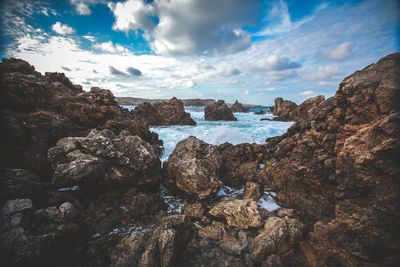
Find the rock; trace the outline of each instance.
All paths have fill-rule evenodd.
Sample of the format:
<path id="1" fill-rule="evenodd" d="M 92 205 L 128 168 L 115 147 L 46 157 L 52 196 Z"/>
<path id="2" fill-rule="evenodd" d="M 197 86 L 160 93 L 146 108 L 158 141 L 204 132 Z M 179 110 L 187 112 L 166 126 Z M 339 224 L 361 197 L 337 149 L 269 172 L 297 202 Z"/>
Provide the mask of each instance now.
<path id="1" fill-rule="evenodd" d="M 199 220 L 205 223 L 209 222 L 208 218 L 204 216 L 204 209 L 201 202 L 195 202 L 191 204 L 189 202 L 185 201 L 184 200 L 184 204 L 182 208 L 183 210 L 183 214 L 194 219 Z"/>
<path id="2" fill-rule="evenodd" d="M 69 266 L 77 264 L 78 260 L 74 258 L 73 254 L 77 245 L 79 244 L 80 229 L 76 221 L 77 214 L 71 203 L 65 203 L 60 206 L 58 210 L 54 207 L 50 207 L 46 209 L 35 210 L 31 199 L 15 199 L 7 202 L 0 212 L 1 229 L 0 244 L 1 253 L 0 260 L 6 266 L 52 266 L 56 264 L 62 266 Z"/>
<path id="3" fill-rule="evenodd" d="M 153 104 L 146 102 L 136 107 L 132 112 L 133 116 L 142 117 L 151 125 L 196 125 L 196 123 L 190 116 L 190 114 L 185 112 L 184 106 L 182 101 L 174 97 L 168 101 L 157 102 Z"/>
<path id="4" fill-rule="evenodd" d="M 161 210 L 165 210 L 167 205 L 165 204 L 163 200 L 159 195 L 151 194 L 147 194 L 140 192 L 126 199 L 128 209 L 131 215 L 135 218 L 147 216 L 145 217 L 151 217 L 158 213 Z"/>
<path id="5" fill-rule="evenodd" d="M 254 114 L 259 115 L 264 115 L 268 112 L 264 110 L 261 110 L 257 112 L 254 112 Z"/>
<path id="6" fill-rule="evenodd" d="M 287 217 L 291 218 L 293 215 L 293 209 L 280 208 L 277 213 L 278 216 L 281 217 Z"/>
<path id="7" fill-rule="evenodd" d="M 155 145 L 161 145 L 158 135 L 149 131 L 149 125 L 142 119 L 134 116 L 126 110 L 119 107 L 111 91 L 97 88 L 92 88 L 90 92 L 84 92 L 80 86 L 73 85 L 63 73 L 48 73 L 44 76 L 34 70 L 33 66 L 22 60 L 14 59 L 4 59 L 0 66 L 0 122 L 4 135 L 0 140 L 0 144 L 3 149 L 0 160 L 3 166 L 32 170 L 44 177 L 48 176 L 51 172 L 51 168 L 47 158 L 47 150 L 55 145 L 60 138 L 71 136 L 86 136 L 92 128 L 102 129 L 107 128 L 118 134 L 123 130 L 127 130 L 133 135 L 138 135 L 144 140 Z"/>
<path id="8" fill-rule="evenodd" d="M 179 263 L 180 257 L 180 253 L 191 234 L 190 221 L 187 216 L 179 215 L 164 217 L 157 226 L 152 229 L 140 234 L 134 235 L 123 240 L 110 252 L 111 266 L 175 266 Z"/>
<path id="9" fill-rule="evenodd" d="M 262 267 L 279 267 L 284 266 L 282 262 L 280 257 L 278 255 L 274 254 L 273 254 L 269 256 L 266 261 L 262 263 Z"/>
<path id="10" fill-rule="evenodd" d="M 252 259 L 256 262 L 260 262 L 267 258 L 270 255 L 279 251 L 280 248 L 286 245 L 293 245 L 301 236 L 304 225 L 297 220 L 284 218 L 284 219 L 276 217 L 270 217 L 265 223 L 264 228 L 259 235 L 254 238 L 250 245 L 250 254 Z"/>
<path id="11" fill-rule="evenodd" d="M 224 236 L 225 231 L 226 231 L 224 226 L 221 222 L 213 221 L 211 225 L 206 225 L 208 226 L 203 227 L 198 231 L 198 235 L 202 238 L 212 239 L 217 240 L 222 240 Z"/>
<path id="12" fill-rule="evenodd" d="M 38 175 L 27 170 L 19 169 L 12 169 L 4 168 L 0 170 L 0 206 L 3 206 L 9 199 L 22 198 L 28 198 L 34 201 L 43 202 L 46 197 L 44 187 Z"/>
<path id="13" fill-rule="evenodd" d="M 54 170 L 53 183 L 58 186 L 85 185 L 106 185 L 117 184 L 134 185 L 139 186 L 143 185 L 158 186 L 161 169 L 161 164 L 159 159 L 160 151 L 144 141 L 140 137 L 130 135 L 126 132 L 122 132 L 119 136 L 115 136 L 113 132 L 106 130 L 98 131 L 93 129 L 87 137 L 69 137 L 61 139 L 57 142 L 57 146 L 49 149 L 48 156 Z"/>
<path id="14" fill-rule="evenodd" d="M 252 182 L 246 182 L 244 188 L 244 193 L 243 198 L 247 199 L 251 199 L 255 201 L 258 201 L 261 196 L 261 189 L 259 184 Z"/>
<path id="15" fill-rule="evenodd" d="M 283 121 L 295 121 L 309 118 L 308 117 L 308 112 L 315 107 L 317 107 L 321 102 L 325 100 L 324 96 L 320 95 L 306 100 L 304 102 L 297 106 L 295 103 L 288 100 L 284 100 L 280 98 L 275 99 L 275 106 L 271 109 L 273 114 L 278 116 L 272 120 Z M 264 119 L 267 120 L 269 119 Z"/>
<path id="16" fill-rule="evenodd" d="M 261 217 L 257 209 L 257 204 L 255 201 L 248 199 L 241 200 L 237 199 L 223 199 L 212 206 L 208 213 L 212 216 L 216 218 L 220 218 L 226 221 L 228 225 L 246 229 L 250 227 L 256 228 L 261 226 Z"/>
<path id="17" fill-rule="evenodd" d="M 231 109 L 228 108 L 228 107 L 223 100 L 218 100 L 216 103 L 206 107 L 204 111 L 205 113 L 205 120 L 212 121 L 226 120 L 227 121 L 237 121 L 237 120 L 234 116 Z"/>
<path id="18" fill-rule="evenodd" d="M 178 143 L 166 162 L 164 162 L 164 175 L 163 180 L 166 187 L 171 189 L 178 188 L 182 191 L 201 200 L 212 196 L 216 194 L 223 183 L 219 179 L 219 172 L 221 165 L 221 156 L 216 147 L 208 144 L 192 136 L 183 140 Z"/>
<path id="19" fill-rule="evenodd" d="M 400 141 L 400 107 L 397 99 L 400 99 L 400 54 L 396 53 L 388 56 L 369 66 L 345 78 L 334 96 L 321 102 L 308 111 L 308 118 L 296 122 L 284 136 L 268 139 L 267 147 L 269 151 L 265 156 L 270 158 L 265 163 L 266 182 L 277 195 L 277 199 L 283 204 L 293 209 L 296 213 L 311 229 L 309 234 L 311 250 L 315 252 L 316 261 L 322 265 L 334 262 L 349 266 L 369 266 L 394 264 L 400 261 L 399 254 L 400 246 L 396 237 L 400 206 L 399 200 L 400 190 L 398 179 L 400 172 Z"/>
<path id="20" fill-rule="evenodd" d="M 249 109 L 245 107 L 240 103 L 236 100 L 234 104 L 233 104 L 231 108 L 232 112 L 239 112 L 248 113 L 249 111 Z"/>

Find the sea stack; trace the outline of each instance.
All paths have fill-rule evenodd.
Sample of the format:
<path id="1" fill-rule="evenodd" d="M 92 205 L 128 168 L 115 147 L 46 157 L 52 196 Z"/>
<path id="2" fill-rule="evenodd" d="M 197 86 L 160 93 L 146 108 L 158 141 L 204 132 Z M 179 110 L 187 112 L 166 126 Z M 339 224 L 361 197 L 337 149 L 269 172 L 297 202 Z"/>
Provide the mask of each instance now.
<path id="1" fill-rule="evenodd" d="M 205 120 L 212 121 L 218 121 L 222 120 L 229 121 L 237 121 L 237 118 L 233 116 L 232 110 L 228 107 L 224 101 L 225 100 L 218 100 L 216 103 L 206 107 L 204 111 L 205 113 Z"/>

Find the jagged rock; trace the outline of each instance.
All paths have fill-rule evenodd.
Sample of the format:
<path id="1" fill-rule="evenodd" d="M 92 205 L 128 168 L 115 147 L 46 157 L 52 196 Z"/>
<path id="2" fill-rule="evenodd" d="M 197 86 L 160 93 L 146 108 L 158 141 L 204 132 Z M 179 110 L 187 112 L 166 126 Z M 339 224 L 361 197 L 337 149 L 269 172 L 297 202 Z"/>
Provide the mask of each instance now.
<path id="1" fill-rule="evenodd" d="M 188 201 L 184 201 L 184 204 L 182 208 L 183 214 L 194 219 L 202 221 L 204 223 L 208 223 L 209 221 L 209 219 L 208 218 L 204 216 L 204 211 L 205 211 L 201 202 L 199 202 L 189 203 Z"/>
<path id="2" fill-rule="evenodd" d="M 135 194 L 127 199 L 126 200 L 128 207 L 129 211 L 134 218 L 142 217 L 145 216 L 150 217 L 148 216 L 153 216 L 161 210 L 165 210 L 167 205 L 165 204 L 163 200 L 159 195 L 151 194 L 147 194 L 140 192 Z"/>
<path id="3" fill-rule="evenodd" d="M 259 115 L 264 115 L 268 112 L 264 110 L 261 110 L 257 112 L 254 112 L 254 114 Z"/>
<path id="4" fill-rule="evenodd" d="M 151 125 L 196 125 L 196 123 L 190 116 L 190 114 L 185 112 L 184 106 L 182 101 L 174 97 L 168 101 L 157 102 L 153 104 L 146 102 L 136 107 L 132 112 L 135 116 L 139 117 L 143 117 Z"/>
<path id="5" fill-rule="evenodd" d="M 274 217 L 270 217 L 265 223 L 264 228 L 259 235 L 254 238 L 250 245 L 250 254 L 252 259 L 256 262 L 260 262 L 267 258 L 270 255 L 279 251 L 280 248 L 286 245 L 292 245 L 301 237 L 304 226 L 299 220 L 283 218 Z"/>
<path id="6" fill-rule="evenodd" d="M 280 208 L 277 213 L 278 216 L 281 217 L 287 217 L 291 218 L 293 215 L 293 209 Z"/>
<path id="7" fill-rule="evenodd" d="M 82 185 L 123 184 L 134 185 L 138 186 L 143 185 L 147 185 L 158 186 L 161 169 L 161 164 L 159 159 L 160 151 L 137 136 L 133 136 L 126 132 L 122 132 L 119 136 L 115 136 L 113 132 L 106 130 L 98 131 L 93 129 L 87 137 L 69 137 L 61 139 L 57 142 L 57 146 L 49 149 L 48 155 L 49 161 L 54 169 L 53 183 L 59 186 Z"/>
<path id="8" fill-rule="evenodd" d="M 280 202 L 294 209 L 296 215 L 310 226 L 314 226 L 310 233 L 310 245 L 317 261 L 324 265 L 327 261 L 356 266 L 391 265 L 400 260 L 398 252 L 400 247 L 396 237 L 400 206 L 399 202 L 400 190 L 398 179 L 400 172 L 400 114 L 400 54 L 396 53 L 383 58 L 379 62 L 354 73 L 344 79 L 334 97 L 328 98 L 309 110 L 307 118 L 294 124 L 284 136 L 268 139 L 268 154 L 265 169 L 268 185 L 275 191 Z"/>
<path id="9" fill-rule="evenodd" d="M 46 197 L 43 184 L 40 179 L 38 175 L 27 170 L 19 169 L 12 169 L 4 168 L 0 170 L 0 206 L 3 206 L 8 200 L 18 198 L 28 198 L 40 202 Z"/>
<path id="10" fill-rule="evenodd" d="M 205 120 L 212 121 L 226 120 L 227 121 L 237 121 L 237 120 L 234 116 L 231 109 L 228 108 L 228 107 L 223 100 L 218 100 L 216 103 L 206 107 L 204 111 L 205 113 Z"/>
<path id="11" fill-rule="evenodd" d="M 1 253 L 0 260 L 6 266 L 28 266 L 41 265 L 50 266 L 56 264 L 62 266 L 70 266 L 77 262 L 77 259 L 73 259 L 74 246 L 78 245 L 80 228 L 76 221 L 78 214 L 71 203 L 63 203 L 59 208 L 51 207 L 44 209 L 35 210 L 31 199 L 15 199 L 7 202 L 0 212 L 1 229 L 0 244 Z"/>
<path id="12" fill-rule="evenodd" d="M 225 232 L 225 228 L 223 223 L 215 221 L 213 221 L 211 225 L 208 225 L 199 229 L 198 234 L 201 238 L 204 238 L 218 240 L 222 240 Z"/>
<path id="13" fill-rule="evenodd" d="M 275 102 L 274 108 L 273 106 L 271 109 L 273 115 L 277 116 L 281 119 L 279 120 L 286 120 L 288 121 L 293 120 L 291 116 L 289 115 L 297 106 L 297 104 L 293 102 L 288 100 L 284 100 L 281 98 L 276 98 L 274 102 Z"/>
<path id="14" fill-rule="evenodd" d="M 232 112 L 239 112 L 248 113 L 249 111 L 249 109 L 245 107 L 240 103 L 236 100 L 234 104 L 233 104 L 231 108 Z"/>
<path id="15" fill-rule="evenodd" d="M 84 92 L 80 86 L 74 85 L 61 73 L 48 73 L 44 76 L 34 70 L 33 66 L 22 60 L 14 59 L 4 59 L 0 66 L 0 122 L 4 135 L 0 140 L 3 149 L 0 160 L 2 166 L 32 170 L 44 176 L 48 175 L 51 171 L 50 165 L 47 160 L 47 150 L 54 145 L 61 138 L 69 136 L 86 136 L 90 129 L 95 128 L 101 129 L 108 128 L 118 134 L 123 130 L 127 130 L 133 135 L 137 135 L 146 141 L 156 145 L 161 145 L 158 135 L 149 131 L 149 125 L 142 119 L 134 117 L 126 110 L 120 108 L 109 90 L 102 90 L 98 88 L 92 88 L 90 92 Z"/>
<path id="16" fill-rule="evenodd" d="M 119 243 L 115 248 L 111 250 L 110 256 L 111 260 L 111 266 L 175 266 L 179 263 L 180 257 L 180 252 L 187 241 L 191 234 L 191 226 L 189 218 L 183 215 L 176 215 L 172 216 L 164 217 L 157 226 L 150 230 L 127 238 Z"/>
<path id="17" fill-rule="evenodd" d="M 183 140 L 178 143 L 166 162 L 164 162 L 164 185 L 168 188 L 178 188 L 182 191 L 201 200 L 215 195 L 223 183 L 219 179 L 219 172 L 221 165 L 221 156 L 216 147 L 208 144 L 192 136 Z"/>
<path id="18" fill-rule="evenodd" d="M 258 201 L 261 196 L 261 188 L 259 184 L 252 182 L 246 182 L 244 186 L 244 193 L 243 198 L 247 199 L 251 199 L 257 201 Z"/>
<path id="19" fill-rule="evenodd" d="M 261 217 L 257 209 L 257 204 L 255 201 L 248 199 L 238 200 L 240 199 L 223 199 L 212 206 L 208 213 L 212 216 L 216 218 L 220 218 L 226 221 L 228 225 L 238 227 L 245 229 L 251 227 L 255 228 L 261 226 Z"/>
<path id="20" fill-rule="evenodd" d="M 324 96 L 320 95 L 306 100 L 299 105 L 296 105 L 294 102 L 280 98 L 275 99 L 275 106 L 271 109 L 273 114 L 278 116 L 272 120 L 283 121 L 293 121 L 300 120 L 309 118 L 308 112 L 313 108 L 317 106 L 323 101 L 325 100 Z M 269 119 L 264 119 L 267 120 Z"/>

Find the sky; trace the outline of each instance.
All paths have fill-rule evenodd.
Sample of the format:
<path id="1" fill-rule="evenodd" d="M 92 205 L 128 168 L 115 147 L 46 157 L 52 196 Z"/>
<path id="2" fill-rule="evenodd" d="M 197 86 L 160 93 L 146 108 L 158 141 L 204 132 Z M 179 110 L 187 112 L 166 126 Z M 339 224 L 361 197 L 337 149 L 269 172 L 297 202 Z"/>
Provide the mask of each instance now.
<path id="1" fill-rule="evenodd" d="M 0 4 L 1 34 L 0 58 L 20 58 L 29 62 L 40 72 L 63 72 L 76 84 L 81 84 L 85 90 L 95 87 L 109 89 L 117 96 L 127 96 L 145 98 L 205 98 L 222 99 L 232 104 L 236 99 L 243 103 L 272 105 L 277 96 L 299 103 L 315 95 L 333 96 L 343 78 L 377 61 L 390 53 L 399 52 L 400 35 L 400 8 L 398 0 L 375 0 L 337 1 L 315 0 L 304 1 L 288 0 L 125 0 L 51 0 L 2 0 Z"/>

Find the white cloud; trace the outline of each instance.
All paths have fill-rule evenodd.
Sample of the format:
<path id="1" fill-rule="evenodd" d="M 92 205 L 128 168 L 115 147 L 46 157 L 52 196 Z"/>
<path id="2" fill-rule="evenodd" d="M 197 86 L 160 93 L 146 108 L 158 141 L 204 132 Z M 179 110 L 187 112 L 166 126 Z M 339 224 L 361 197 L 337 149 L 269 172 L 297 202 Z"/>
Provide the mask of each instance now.
<path id="1" fill-rule="evenodd" d="M 93 48 L 96 49 L 106 52 L 113 53 L 125 53 L 129 52 L 129 50 L 121 45 L 117 44 L 114 45 L 112 41 L 107 41 L 109 42 L 97 43 L 92 45 Z"/>
<path id="2" fill-rule="evenodd" d="M 73 28 L 65 24 L 59 23 L 61 22 L 57 22 L 51 26 L 52 30 L 57 33 L 62 35 L 66 35 L 74 33 L 76 31 Z"/>
<path id="3" fill-rule="evenodd" d="M 243 95 L 249 95 L 250 94 L 250 90 L 247 90 L 243 92 Z"/>
<path id="4" fill-rule="evenodd" d="M 88 35 L 84 35 L 86 36 L 81 36 L 84 38 L 92 42 L 96 41 L 95 40 L 95 37 Z"/>
<path id="5" fill-rule="evenodd" d="M 158 0 L 146 4 L 141 0 L 126 0 L 128 1 L 117 3 L 111 3 L 108 5 L 116 19 L 112 29 L 128 32 L 140 29 L 145 31 L 144 35 L 151 44 L 152 49 L 158 54 L 169 55 L 185 55 L 200 54 L 212 56 L 233 53 L 248 47 L 251 42 L 251 36 L 249 32 L 243 30 L 242 27 L 246 25 L 255 25 L 257 16 L 261 15 L 261 10 L 259 2 L 255 0 L 222 0 L 216 1 L 212 0 L 194 1 L 180 0 L 162 1 Z M 158 25 L 154 23 L 153 17 L 157 17 L 159 21 Z"/>
<path id="6" fill-rule="evenodd" d="M 237 68 L 232 67 L 228 67 L 221 73 L 225 76 L 235 76 L 240 74 L 242 72 Z"/>
<path id="7" fill-rule="evenodd" d="M 91 13 L 91 11 L 90 6 L 101 3 L 106 3 L 106 0 L 70 0 L 70 4 L 74 6 L 76 11 L 79 15 L 90 15 Z"/>
<path id="8" fill-rule="evenodd" d="M 335 78 L 336 75 L 340 73 L 340 71 L 339 67 L 335 66 L 320 66 L 322 67 L 318 67 L 317 71 L 303 76 L 309 80 L 315 80 L 330 79 Z"/>
<path id="9" fill-rule="evenodd" d="M 316 93 L 312 90 L 306 90 L 308 91 L 303 91 L 299 93 L 298 94 L 302 96 L 307 96 L 315 94 Z"/>
<path id="10" fill-rule="evenodd" d="M 352 50 L 353 46 L 353 42 L 344 42 L 337 46 L 332 49 L 330 49 L 327 51 L 323 52 L 323 55 L 328 59 L 339 61 L 349 57 L 353 55 L 353 51 Z"/>
<path id="11" fill-rule="evenodd" d="M 252 66 L 255 68 L 261 70 L 274 71 L 278 71 L 290 69 L 298 68 L 301 66 L 300 64 L 295 62 L 291 62 L 288 57 L 282 56 L 282 57 L 278 55 L 275 54 L 259 60 Z"/>

